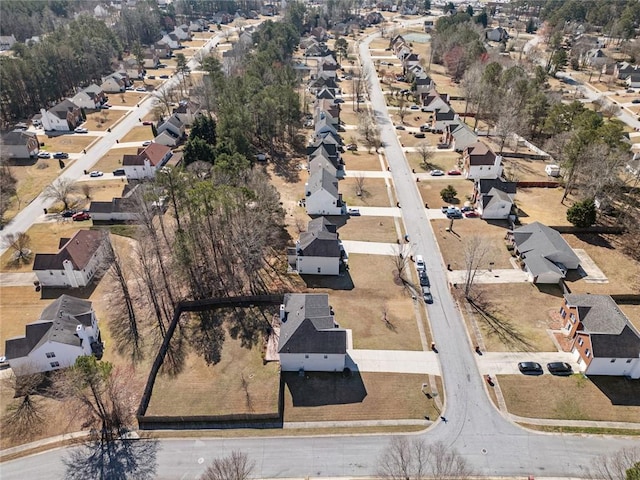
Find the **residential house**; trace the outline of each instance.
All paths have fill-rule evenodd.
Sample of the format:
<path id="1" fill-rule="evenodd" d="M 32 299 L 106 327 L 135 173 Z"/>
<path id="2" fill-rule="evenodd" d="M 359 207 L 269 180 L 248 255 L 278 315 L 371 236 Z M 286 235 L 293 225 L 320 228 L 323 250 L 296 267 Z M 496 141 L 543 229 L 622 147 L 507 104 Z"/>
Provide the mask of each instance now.
<path id="1" fill-rule="evenodd" d="M 14 35 L 13 34 L 9 36 L 0 36 L 0 51 L 6 51 L 11 49 L 12 47 L 16 42 L 17 41 Z"/>
<path id="2" fill-rule="evenodd" d="M 143 67 L 146 69 L 156 69 L 160 63 L 159 55 L 157 51 L 152 48 L 149 48 L 144 50 Z"/>
<path id="3" fill-rule="evenodd" d="M 517 182 L 509 182 L 499 178 L 495 179 L 481 179 L 476 181 L 474 185 L 474 193 L 472 201 L 476 209 L 480 214 L 482 219 L 504 220 L 509 218 L 516 194 Z"/>
<path id="4" fill-rule="evenodd" d="M 282 371 L 319 371 L 340 372 L 344 371 L 350 335 L 349 331 L 341 328 L 336 324 L 331 307 L 329 306 L 327 294 L 285 294 L 284 302 L 280 309 L 280 331 L 278 343 L 278 351 Z"/>
<path id="5" fill-rule="evenodd" d="M 153 142 L 157 143 L 164 146 L 173 147 L 177 146 L 180 142 L 181 138 L 177 136 L 168 130 L 164 130 L 164 131 L 158 134 L 153 140 Z"/>
<path id="6" fill-rule="evenodd" d="M 627 87 L 632 88 L 640 88 L 640 72 L 636 73 L 630 73 L 626 79 L 626 83 Z"/>
<path id="7" fill-rule="evenodd" d="M 39 152 L 39 148 L 40 144 L 37 136 L 35 133 L 19 129 L 17 129 L 3 135 L 2 140 L 2 156 L 11 159 L 25 159 L 35 157 Z"/>
<path id="8" fill-rule="evenodd" d="M 445 126 L 444 137 L 445 141 L 443 143 L 450 145 L 456 152 L 461 152 L 471 145 L 477 142 L 477 136 L 469 126 L 462 121 L 458 123 L 451 123 Z"/>
<path id="9" fill-rule="evenodd" d="M 630 161 L 626 164 L 625 170 L 635 176 L 636 176 L 640 177 L 640 156 L 637 152 Z"/>
<path id="10" fill-rule="evenodd" d="M 129 58 L 124 60 L 123 60 L 121 69 L 120 73 L 124 73 L 129 79 L 142 79 L 144 75 L 144 70 L 139 65 L 135 58 Z"/>
<path id="11" fill-rule="evenodd" d="M 431 88 L 428 92 L 420 94 L 420 97 L 422 101 L 422 111 L 430 112 L 434 112 L 437 110 L 443 110 L 450 109 L 449 98 L 449 94 L 441 95 L 435 88 Z"/>
<path id="12" fill-rule="evenodd" d="M 299 274 L 320 275 L 339 275 L 340 265 L 345 252 L 336 232 L 336 226 L 322 216 L 310 221 L 306 232 L 301 233 L 295 247 L 290 253 L 290 263 Z"/>
<path id="13" fill-rule="evenodd" d="M 162 123 L 158 125 L 157 129 L 158 135 L 165 131 L 168 131 L 175 136 L 179 138 L 183 138 L 185 134 L 185 125 L 178 116 L 174 114 L 168 118 Z"/>
<path id="14" fill-rule="evenodd" d="M 62 295 L 45 308 L 42 312 L 37 322 L 27 324 L 25 328 L 25 336 L 11 338 L 5 341 L 5 357 L 16 376 L 55 370 L 72 366 L 80 355 L 95 355 L 98 359 L 102 358 L 103 346 L 96 316 L 90 301 L 77 298 L 67 295 Z"/>
<path id="15" fill-rule="evenodd" d="M 480 141 L 476 142 L 466 147 L 463 152 L 463 172 L 466 178 L 475 180 L 482 179 L 492 179 L 499 178 L 502 173 L 502 157 L 496 154 L 484 143 Z"/>
<path id="16" fill-rule="evenodd" d="M 127 179 L 138 179 L 154 178 L 156 170 L 163 167 L 169 160 L 172 156 L 172 150 L 167 146 L 154 142 L 146 147 L 140 147 L 136 155 L 124 155 L 122 163 Z"/>
<path id="17" fill-rule="evenodd" d="M 385 21 L 384 18 L 380 12 L 376 11 L 375 12 L 371 12 L 366 15 L 365 17 L 365 21 L 370 25 L 375 25 L 381 23 Z"/>
<path id="18" fill-rule="evenodd" d="M 42 287 L 77 288 L 87 286 L 106 260 L 109 247 L 108 233 L 101 230 L 79 230 L 70 238 L 61 238 L 59 244 L 57 253 L 49 254 L 38 253 L 35 256 L 33 269 Z"/>
<path id="19" fill-rule="evenodd" d="M 308 169 L 310 176 L 312 176 L 322 169 L 326 170 L 332 176 L 337 178 L 339 174 L 338 170 L 332 161 L 328 158 L 323 153 L 319 153 L 309 159 L 308 165 Z M 341 176 L 345 175 L 343 170 L 340 174 Z"/>
<path id="20" fill-rule="evenodd" d="M 154 51 L 157 55 L 159 59 L 170 58 L 171 56 L 172 50 L 169 45 L 156 42 L 152 47 Z"/>
<path id="21" fill-rule="evenodd" d="M 310 47 L 319 44 L 318 39 L 317 41 L 315 37 L 310 36 L 302 38 L 299 45 L 301 49 L 305 50 Z"/>
<path id="22" fill-rule="evenodd" d="M 307 57 L 321 57 L 326 55 L 329 51 L 328 47 L 323 43 L 313 44 L 308 46 L 305 50 L 304 55 Z"/>
<path id="23" fill-rule="evenodd" d="M 334 63 L 324 62 L 318 64 L 318 75 L 327 78 L 331 78 L 335 79 L 337 76 L 338 65 Z"/>
<path id="24" fill-rule="evenodd" d="M 445 129 L 448 124 L 453 123 L 459 123 L 459 118 L 455 112 L 451 107 L 448 106 L 445 108 L 435 110 L 431 118 L 433 132 L 443 133 Z"/>
<path id="25" fill-rule="evenodd" d="M 327 78 L 323 76 L 320 76 L 311 80 L 308 87 L 310 92 L 313 94 L 315 94 L 324 88 L 333 89 L 337 93 L 341 92 L 334 78 Z"/>
<path id="26" fill-rule="evenodd" d="M 609 58 L 600 48 L 589 50 L 580 56 L 580 64 L 587 65 L 595 67 L 601 67 L 609 62 Z"/>
<path id="27" fill-rule="evenodd" d="M 115 197 L 110 201 L 91 201 L 89 211 L 94 222 L 118 222 L 135 221 L 139 220 L 139 214 L 141 205 L 142 195 L 141 197 L 142 184 L 138 183 L 131 188 L 128 184 L 124 187 L 122 197 Z"/>
<path id="28" fill-rule="evenodd" d="M 106 97 L 102 89 L 98 85 L 92 84 L 82 90 L 70 99 L 74 104 L 81 108 L 89 109 L 91 110 L 99 108 L 105 101 Z"/>
<path id="29" fill-rule="evenodd" d="M 203 32 L 206 26 L 204 20 L 200 19 L 196 19 L 198 20 L 191 21 L 188 27 L 189 31 L 193 33 L 194 32 Z"/>
<path id="30" fill-rule="evenodd" d="M 310 34 L 309 32 L 310 37 L 314 38 L 317 42 L 325 42 L 328 38 L 328 34 L 326 30 L 322 27 L 316 27 L 312 29 L 311 28 Z"/>
<path id="31" fill-rule="evenodd" d="M 42 125 L 45 131 L 69 131 L 74 129 L 83 122 L 81 110 L 79 106 L 78 106 L 68 99 L 64 100 L 48 110 L 42 109 L 41 110 L 42 117 L 41 118 Z"/>
<path id="32" fill-rule="evenodd" d="M 640 379 L 640 334 L 634 326 L 609 295 L 577 294 L 565 294 L 563 304 L 560 309 L 560 315 L 566 322 L 563 328 L 567 336 L 574 339 L 572 351 L 575 356 L 581 371 L 587 375 L 625 376 L 634 379 Z"/>
<path id="33" fill-rule="evenodd" d="M 179 49 L 181 45 L 180 40 L 175 34 L 171 33 L 169 34 L 165 34 L 161 39 L 156 42 L 156 45 L 165 46 L 169 48 L 170 50 L 174 50 Z"/>
<path id="34" fill-rule="evenodd" d="M 409 68 L 413 66 L 420 65 L 420 59 L 418 54 L 414 53 L 410 53 L 406 54 L 401 58 L 401 62 L 403 67 L 403 71 L 406 75 L 406 72 Z"/>
<path id="35" fill-rule="evenodd" d="M 336 126 L 340 124 L 340 119 L 341 107 L 332 100 L 326 99 L 317 99 L 315 107 L 315 115 L 317 119 L 323 116 L 326 117 L 328 123 L 332 125 Z"/>
<path id="36" fill-rule="evenodd" d="M 435 83 L 425 72 L 420 72 L 415 74 L 413 82 L 415 83 L 415 92 L 419 97 L 435 88 Z"/>
<path id="37" fill-rule="evenodd" d="M 615 64 L 614 71 L 614 76 L 619 80 L 626 80 L 629 75 L 633 73 L 640 73 L 640 67 L 637 65 L 633 65 L 627 62 L 621 62 Z"/>
<path id="38" fill-rule="evenodd" d="M 195 119 L 202 115 L 201 109 L 200 105 L 192 101 L 179 101 L 179 106 L 173 109 L 173 116 L 177 117 L 183 125 L 188 126 L 193 125 Z"/>
<path id="39" fill-rule="evenodd" d="M 578 269 L 580 263 L 579 258 L 558 232 L 538 222 L 515 229 L 507 234 L 508 241 L 524 265 L 524 269 L 532 283 L 557 284 L 564 278 L 568 270 Z"/>
<path id="40" fill-rule="evenodd" d="M 335 100 L 337 97 L 335 90 L 326 87 L 322 87 L 316 94 L 316 99 L 325 100 L 330 100 L 335 102 Z"/>
<path id="41" fill-rule="evenodd" d="M 344 215 L 346 208 L 338 191 L 338 180 L 325 169 L 321 169 L 311 176 L 309 178 L 305 185 L 305 196 L 306 210 L 309 215 Z"/>
<path id="42" fill-rule="evenodd" d="M 184 25 L 176 26 L 174 29 L 171 33 L 175 34 L 176 37 L 181 41 L 190 41 L 192 37 L 192 33 L 189 31 L 189 27 L 187 25 L 183 24 Z"/>
<path id="43" fill-rule="evenodd" d="M 498 27 L 487 31 L 486 36 L 487 40 L 495 42 L 506 42 L 509 38 L 508 32 L 502 27 Z"/>
<path id="44" fill-rule="evenodd" d="M 103 78 L 100 87 L 104 93 L 119 93 L 124 92 L 126 88 L 129 84 L 128 78 L 126 75 L 116 72 L 113 73 Z"/>

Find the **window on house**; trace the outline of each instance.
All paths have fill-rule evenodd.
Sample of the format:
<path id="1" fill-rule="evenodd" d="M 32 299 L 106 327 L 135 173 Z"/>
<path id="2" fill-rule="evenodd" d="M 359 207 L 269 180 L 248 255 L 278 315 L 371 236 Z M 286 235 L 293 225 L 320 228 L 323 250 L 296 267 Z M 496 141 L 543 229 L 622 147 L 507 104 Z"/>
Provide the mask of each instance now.
<path id="1" fill-rule="evenodd" d="M 575 315 L 573 314 L 571 314 L 570 317 L 572 323 L 575 323 L 576 321 Z"/>
<path id="2" fill-rule="evenodd" d="M 584 343 L 582 338 L 580 336 L 578 340 L 578 345 L 582 346 L 583 344 Z"/>
<path id="3" fill-rule="evenodd" d="M 317 273 L 321 273 L 321 267 L 318 267 L 317 269 Z"/>
<path id="4" fill-rule="evenodd" d="M 48 272 L 51 274 L 49 275 L 53 275 L 53 272 L 52 271 Z"/>
<path id="5" fill-rule="evenodd" d="M 51 369 L 52 368 L 56 368 L 60 366 L 59 362 L 55 361 L 54 362 L 50 362 Z"/>
<path id="6" fill-rule="evenodd" d="M 588 347 L 585 351 L 585 355 L 588 359 L 591 355 L 591 353 L 589 348 Z"/>
<path id="7" fill-rule="evenodd" d="M 324 355 L 324 359 L 327 359 L 328 357 L 328 355 Z"/>
<path id="8" fill-rule="evenodd" d="M 55 352 L 47 352 L 46 355 L 47 358 L 55 358 Z"/>
<path id="9" fill-rule="evenodd" d="M 566 311 L 561 306 L 560 310 L 560 314 L 562 318 L 565 318 L 566 316 Z"/>

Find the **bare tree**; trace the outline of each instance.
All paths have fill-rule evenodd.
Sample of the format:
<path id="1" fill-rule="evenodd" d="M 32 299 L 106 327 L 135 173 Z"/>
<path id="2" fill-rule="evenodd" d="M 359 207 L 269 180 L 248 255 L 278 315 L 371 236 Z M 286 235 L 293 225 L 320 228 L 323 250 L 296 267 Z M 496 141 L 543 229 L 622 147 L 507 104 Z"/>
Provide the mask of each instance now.
<path id="1" fill-rule="evenodd" d="M 431 165 L 430 160 L 433 158 L 434 154 L 433 150 L 432 150 L 429 142 L 425 140 L 416 146 L 416 152 L 420 155 L 421 161 L 420 167 L 426 170 L 430 169 Z"/>
<path id="2" fill-rule="evenodd" d="M 472 289 L 478 269 L 484 264 L 487 259 L 489 252 L 489 246 L 483 238 L 477 235 L 473 235 L 465 240 L 463 248 L 465 266 L 464 289 L 465 298 L 470 298 Z"/>
<path id="3" fill-rule="evenodd" d="M 67 178 L 61 178 L 49 185 L 44 189 L 43 194 L 45 198 L 55 200 L 63 203 L 65 210 L 69 209 L 72 195 L 77 192 L 77 185 L 73 179 Z"/>
<path id="4" fill-rule="evenodd" d="M 85 197 L 86 199 L 90 199 L 91 197 L 92 188 L 90 184 L 88 183 L 82 183 L 80 189 L 82 193 Z"/>
<path id="5" fill-rule="evenodd" d="M 399 98 L 397 99 L 398 109 L 398 117 L 400 118 L 400 122 L 404 125 L 404 120 L 408 112 L 407 104 L 408 104 L 407 100 L 405 96 L 401 94 Z"/>
<path id="6" fill-rule="evenodd" d="M 24 232 L 17 232 L 15 233 L 10 233 L 5 236 L 3 240 L 3 245 L 8 248 L 14 251 L 12 259 L 15 263 L 29 263 L 33 252 L 29 249 L 31 241 L 30 236 Z"/>
<path id="7" fill-rule="evenodd" d="M 396 281 L 405 285 L 410 283 L 406 276 L 406 268 L 410 258 L 410 248 L 408 243 L 402 243 L 404 244 L 399 244 L 393 247 L 393 253 L 392 258 L 394 270 L 393 273 Z"/>
<path id="8" fill-rule="evenodd" d="M 15 392 L 13 400 L 7 407 L 7 410 L 0 422 L 3 434 L 11 438 L 24 440 L 32 435 L 41 431 L 46 416 L 42 403 L 35 398 L 44 381 L 45 377 L 43 373 L 28 373 L 21 375 L 19 370 L 12 372 L 10 376 L 3 379 L 3 388 L 11 389 Z"/>
<path id="9" fill-rule="evenodd" d="M 364 194 L 364 186 L 366 178 L 362 173 L 358 174 L 354 177 L 355 183 L 355 190 L 356 196 L 363 196 Z"/>
<path id="10" fill-rule="evenodd" d="M 12 198 L 16 193 L 17 180 L 11 171 L 9 167 L 4 161 L 0 161 L 0 225 L 3 225 L 3 218 L 5 213 L 9 208 Z"/>
<path id="11" fill-rule="evenodd" d="M 226 457 L 215 459 L 207 468 L 200 478 L 203 480 L 246 480 L 250 478 L 256 463 L 251 461 L 245 453 L 238 451 L 232 451 L 230 455 Z"/>
<path id="12" fill-rule="evenodd" d="M 629 480 L 638 478 L 640 471 L 640 447 L 628 447 L 621 450 L 611 456 L 603 455 L 598 457 L 593 463 L 590 478 L 594 479 L 611 480 Z M 628 474 L 631 470 L 635 476 Z"/>
<path id="13" fill-rule="evenodd" d="M 379 147 L 380 140 L 378 131 L 375 124 L 373 117 L 369 111 L 359 114 L 359 125 L 358 127 L 360 135 L 363 137 L 369 151 L 374 147 L 377 151 Z"/>
<path id="14" fill-rule="evenodd" d="M 607 119 L 611 119 L 611 117 L 615 116 L 619 113 L 620 107 L 616 104 L 610 102 L 606 102 L 601 108 L 601 112 Z"/>
<path id="15" fill-rule="evenodd" d="M 360 104 L 364 99 L 364 94 L 366 93 L 368 82 L 368 76 L 362 70 L 352 77 L 353 95 L 353 107 L 356 112 L 360 112 Z"/>

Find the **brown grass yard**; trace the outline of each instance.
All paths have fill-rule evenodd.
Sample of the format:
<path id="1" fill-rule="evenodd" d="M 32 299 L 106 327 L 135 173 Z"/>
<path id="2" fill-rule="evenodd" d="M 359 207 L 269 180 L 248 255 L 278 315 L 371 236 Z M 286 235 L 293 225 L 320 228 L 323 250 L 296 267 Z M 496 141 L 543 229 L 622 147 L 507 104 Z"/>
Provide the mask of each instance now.
<path id="1" fill-rule="evenodd" d="M 308 286 L 315 291 L 328 293 L 330 303 L 334 309 L 337 323 L 342 327 L 352 329 L 354 348 L 368 349 L 413 350 L 421 350 L 421 344 L 412 301 L 408 292 L 401 287 L 394 284 L 392 256 L 352 254 L 349 257 L 349 273 L 354 287 L 350 290 L 336 290 L 328 288 L 314 288 L 314 282 Z M 383 319 L 383 310 L 386 306 L 388 313 L 388 318 L 393 326 L 392 328 L 387 327 Z"/>
<path id="2" fill-rule="evenodd" d="M 95 136 L 84 134 L 69 133 L 69 134 L 60 135 L 49 138 L 45 135 L 39 135 L 38 138 L 40 142 L 44 142 L 46 144 L 40 149 L 53 153 L 60 151 L 68 153 L 80 153 L 83 149 L 87 148 L 89 144 L 96 140 Z"/>
<path id="3" fill-rule="evenodd" d="M 152 140 L 154 136 L 150 125 L 142 125 L 133 128 L 123 137 L 119 140 L 121 143 L 136 142 L 143 142 L 147 140 Z"/>
<path id="4" fill-rule="evenodd" d="M 36 292 L 34 286 L 25 286 L 23 287 L 0 287 L 0 313 L 3 320 L 0 325 L 0 350 L 4 356 L 5 346 L 5 341 L 12 337 L 25 335 L 25 325 L 37 321 L 42 311 L 52 300 L 42 300 L 39 292 Z"/>
<path id="5" fill-rule="evenodd" d="M 237 413 L 278 413 L 279 365 L 275 362 L 263 365 L 260 347 L 249 350 L 241 347 L 240 342 L 227 337 L 222 352 L 222 359 L 219 364 L 210 366 L 199 356 L 193 353 L 188 353 L 183 371 L 175 378 L 160 374 L 157 378 L 146 415 L 166 415 L 170 416 L 193 415 L 223 415 Z M 246 390 L 243 386 L 243 378 L 246 383 Z"/>
<path id="6" fill-rule="evenodd" d="M 96 162 L 91 169 L 107 172 L 111 172 L 114 170 L 122 167 L 122 156 L 128 154 L 136 154 L 138 147 L 128 147 L 124 148 L 113 148 Z"/>
<path id="7" fill-rule="evenodd" d="M 578 374 L 568 377 L 557 377 L 545 374 L 537 377 L 519 375 L 497 376 L 510 413 L 525 417 L 576 420 L 593 420 L 627 422 L 637 422 L 640 417 L 640 382 L 617 377 L 594 377 L 590 379 Z"/>
<path id="8" fill-rule="evenodd" d="M 619 307 L 635 327 L 640 331 L 640 305 L 634 305 L 618 304 Z"/>
<path id="9" fill-rule="evenodd" d="M 515 200 L 519 210 L 520 219 L 523 224 L 530 224 L 537 221 L 549 226 L 560 225 L 570 225 L 566 218 L 566 211 L 571 202 L 566 200 L 564 205 L 560 203 L 563 193 L 563 188 L 518 188 Z"/>
<path id="10" fill-rule="evenodd" d="M 535 160 L 519 159 L 508 157 L 503 157 L 503 165 L 505 174 L 511 179 L 518 181 L 555 181 L 559 179 L 548 176 L 545 171 L 545 166 L 552 163 L 541 160 Z"/>
<path id="11" fill-rule="evenodd" d="M 558 351 L 546 329 L 557 328 L 553 323 L 549 313 L 558 309 L 561 303 L 561 292 L 558 286 L 545 286 L 540 289 L 530 283 L 522 284 L 477 284 L 473 287 L 473 291 L 484 312 L 493 320 L 487 319 L 472 308 L 465 311 L 465 321 L 469 322 L 469 311 L 479 326 L 487 351 L 503 352 L 510 351 Z"/>
<path id="12" fill-rule="evenodd" d="M 362 196 L 356 196 L 356 182 L 355 178 L 346 178 L 339 182 L 339 190 L 342 195 L 345 202 L 351 206 L 369 206 L 386 207 L 390 206 L 389 197 L 384 179 L 374 178 L 364 178 L 363 191 Z"/>
<path id="13" fill-rule="evenodd" d="M 434 154 L 428 161 L 432 168 L 425 169 L 422 165 L 423 160 L 420 154 L 416 152 L 406 152 L 405 154 L 409 163 L 410 167 L 416 171 L 416 173 L 422 173 L 431 171 L 433 169 L 438 169 L 446 172 L 458 167 L 458 160 L 461 158 L 459 154 L 455 152 L 434 152 Z M 440 182 L 444 182 L 444 180 L 437 180 Z M 435 145 L 433 142 L 431 145 Z"/>
<path id="14" fill-rule="evenodd" d="M 358 151 L 346 151 L 342 156 L 345 163 L 345 167 L 347 171 L 352 170 L 380 171 L 382 169 L 379 157 L 373 150 L 369 152 L 364 144 L 358 144 Z"/>
<path id="15" fill-rule="evenodd" d="M 446 219 L 433 220 L 432 224 L 445 264 L 450 264 L 453 270 L 464 270 L 464 253 L 465 241 L 473 236 L 481 236 L 484 243 L 489 249 L 485 257 L 486 264 L 483 268 L 488 268 L 488 262 L 494 262 L 494 269 L 507 269 L 512 268 L 510 261 L 510 254 L 506 248 L 504 239 L 508 226 L 506 222 L 493 221 L 489 223 L 479 218 L 465 218 L 454 221 L 453 228 L 454 233 L 446 231 L 450 224 L 450 220 Z"/>
<path id="16" fill-rule="evenodd" d="M 376 242 L 395 243 L 397 239 L 393 218 L 389 217 L 359 216 L 355 216 L 349 218 L 345 225 L 341 226 L 338 231 L 341 240 L 352 240 Z"/>
<path id="17" fill-rule="evenodd" d="M 121 93 L 114 93 L 109 95 L 109 103 L 114 106 L 122 106 L 135 107 L 135 105 L 144 99 L 145 95 L 140 92 L 130 91 L 126 91 Z M 140 81 L 138 86 L 142 85 Z"/>
<path id="18" fill-rule="evenodd" d="M 458 206 L 463 206 L 467 200 L 467 196 L 471 196 L 473 191 L 473 183 L 460 177 L 450 177 L 445 180 L 439 180 L 435 179 L 432 181 L 426 180 L 417 183 L 423 202 L 428 204 L 430 208 L 438 208 L 445 204 L 440 194 L 441 190 L 451 184 L 457 191 Z"/>
<path id="19" fill-rule="evenodd" d="M 427 375 L 417 375 L 390 373 L 353 373 L 351 377 L 345 379 L 340 373 L 308 373 L 301 379 L 296 372 L 284 372 L 283 376 L 285 384 L 284 393 L 284 422 L 352 421 L 386 419 L 423 419 L 425 415 L 433 419 L 440 415 L 421 390 L 422 384 L 428 382 Z M 441 384 L 438 391 L 442 394 Z"/>
<path id="20" fill-rule="evenodd" d="M 125 177 L 121 177 L 123 178 L 110 181 L 97 181 L 77 182 L 81 189 L 83 185 L 87 185 L 91 188 L 89 194 L 91 198 L 82 197 L 81 204 L 85 204 L 80 208 L 88 208 L 91 201 L 110 201 L 115 197 L 121 197 L 122 192 L 127 183 Z"/>
<path id="21" fill-rule="evenodd" d="M 90 113 L 87 113 L 86 121 L 82 126 L 90 131 L 94 130 L 99 131 L 105 131 L 109 128 L 114 126 L 127 112 L 120 110 L 115 110 L 110 109 L 106 110 L 102 110 Z"/>

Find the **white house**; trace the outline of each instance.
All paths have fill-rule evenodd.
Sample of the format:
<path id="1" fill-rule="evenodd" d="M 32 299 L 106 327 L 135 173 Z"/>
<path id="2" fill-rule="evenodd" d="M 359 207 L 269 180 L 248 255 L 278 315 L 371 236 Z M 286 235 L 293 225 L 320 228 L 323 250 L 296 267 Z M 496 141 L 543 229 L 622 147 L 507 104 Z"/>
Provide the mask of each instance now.
<path id="1" fill-rule="evenodd" d="M 87 286 L 106 260 L 109 246 L 108 233 L 101 230 L 79 230 L 72 238 L 60 238 L 58 253 L 46 254 L 39 253 L 35 255 L 33 270 L 34 270 L 41 286 L 46 287 L 76 288 Z"/>
<path id="2" fill-rule="evenodd" d="M 464 149 L 463 156 L 463 161 L 464 167 L 463 172 L 466 178 L 475 180 L 482 179 L 492 179 L 499 178 L 502 173 L 502 157 L 494 153 L 487 145 L 480 141 L 477 141 Z"/>
<path id="3" fill-rule="evenodd" d="M 11 338 L 5 341 L 5 357 L 16 376 L 33 373 L 50 371 L 72 366 L 79 356 L 94 354 L 98 359 L 102 357 L 103 349 L 98 322 L 90 301 L 85 300 L 66 295 L 62 295 L 43 310 L 38 321 L 26 325 L 25 336 Z"/>
<path id="4" fill-rule="evenodd" d="M 573 338 L 573 344 L 572 351 L 582 372 L 588 375 L 624 376 L 634 379 L 640 379 L 640 334 L 634 326 L 609 295 L 581 294 L 565 294 L 563 304 L 560 309 L 560 315 L 567 322 L 563 328 L 567 337 Z"/>
<path id="5" fill-rule="evenodd" d="M 577 269 L 581 261 L 558 232 L 539 222 L 535 222 L 508 232 L 507 237 L 515 252 L 523 263 L 524 269 L 532 283 L 556 284 L 565 277 L 568 270 Z"/>
<path id="6" fill-rule="evenodd" d="M 278 352 L 282 371 L 313 371 L 340 372 L 344 370 L 350 334 L 348 330 L 339 328 L 334 319 L 332 310 L 328 303 L 328 294 L 286 294 L 283 303 L 280 308 L 280 331 L 278 347 Z"/>
<path id="7" fill-rule="evenodd" d="M 83 121 L 80 107 L 76 105 L 68 99 L 66 99 L 48 110 L 41 109 L 41 122 L 45 131 L 69 131 L 74 129 Z"/>
<path id="8" fill-rule="evenodd" d="M 185 126 L 190 126 L 194 123 L 195 119 L 202 115 L 200 105 L 192 101 L 181 101 L 178 106 L 173 111 L 173 115 L 177 117 Z"/>
<path id="9" fill-rule="evenodd" d="M 165 130 L 157 135 L 154 139 L 154 142 L 165 146 L 174 147 L 180 142 L 180 138 L 176 136 L 169 131 Z"/>
<path id="10" fill-rule="evenodd" d="M 640 88 L 640 73 L 632 73 L 627 77 L 626 81 L 626 85 L 630 88 Z"/>
<path id="11" fill-rule="evenodd" d="M 445 110 L 450 108 L 448 95 L 442 95 L 437 92 L 435 88 L 431 88 L 430 90 L 425 93 L 421 94 L 422 102 L 422 111 L 429 112 L 434 112 L 437 110 Z"/>
<path id="12" fill-rule="evenodd" d="M 92 109 L 99 108 L 101 104 L 105 102 L 105 96 L 103 90 L 99 86 L 92 84 L 82 90 L 70 99 L 73 103 L 81 108 Z"/>
<path id="13" fill-rule="evenodd" d="M 129 185 L 125 186 L 121 197 L 115 197 L 110 201 L 91 201 L 89 211 L 94 222 L 116 222 L 137 221 L 140 217 L 139 210 L 142 206 L 141 183 L 137 183 L 131 189 Z"/>
<path id="14" fill-rule="evenodd" d="M 193 34 L 189 31 L 189 27 L 184 24 L 180 26 L 176 26 L 172 32 L 180 41 L 186 41 L 191 40 Z"/>
<path id="15" fill-rule="evenodd" d="M 343 215 L 345 212 L 345 206 L 338 191 L 338 180 L 325 169 L 321 169 L 310 177 L 305 186 L 305 192 L 306 210 L 309 215 Z"/>
<path id="16" fill-rule="evenodd" d="M 516 192 L 517 183 L 504 181 L 500 178 L 496 179 L 481 179 L 477 181 L 474 186 L 474 204 L 476 209 L 480 214 L 482 219 L 508 219 L 510 213 L 513 205 Z"/>
<path id="17" fill-rule="evenodd" d="M 174 114 L 168 118 L 162 123 L 158 125 L 157 130 L 158 134 L 159 134 L 165 131 L 168 131 L 178 138 L 182 138 L 185 133 L 185 126 L 178 116 Z"/>
<path id="18" fill-rule="evenodd" d="M 142 147 L 138 149 L 138 153 L 134 155 L 124 155 L 122 163 L 127 179 L 134 179 L 138 180 L 142 179 L 155 177 L 156 170 L 162 167 L 168 162 L 172 155 L 172 150 L 167 146 L 153 142 L 146 147 Z"/>
<path id="19" fill-rule="evenodd" d="M 40 144 L 36 133 L 23 130 L 14 130 L 3 135 L 2 140 L 2 155 L 7 158 L 29 158 L 37 156 Z"/>
<path id="20" fill-rule="evenodd" d="M 460 119 L 453 109 L 448 106 L 446 108 L 440 109 L 435 110 L 432 116 L 432 127 L 433 131 L 439 133 L 443 133 L 447 126 L 452 123 L 460 123 Z"/>
<path id="21" fill-rule="evenodd" d="M 13 34 L 9 36 L 0 36 L 0 51 L 3 51 L 10 50 L 12 47 L 16 42 L 17 41 L 14 35 Z"/>
<path id="22" fill-rule="evenodd" d="M 104 92 L 109 93 L 119 93 L 124 92 L 128 84 L 128 80 L 126 76 L 117 72 L 115 72 L 103 78 L 100 87 Z"/>
<path id="23" fill-rule="evenodd" d="M 324 217 L 319 217 L 309 221 L 307 231 L 300 234 L 300 238 L 296 241 L 295 252 L 295 269 L 299 274 L 320 275 L 339 275 L 340 265 L 343 255 L 343 250 L 336 231 L 336 226 L 330 222 Z"/>

